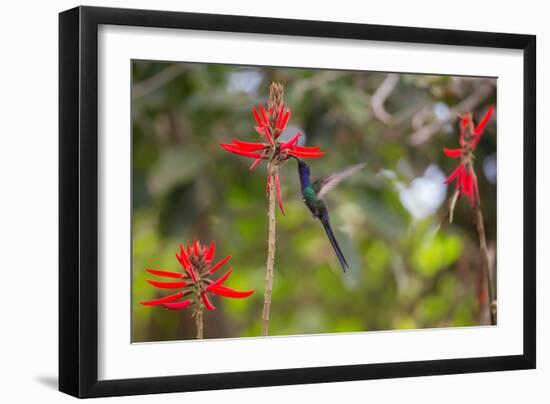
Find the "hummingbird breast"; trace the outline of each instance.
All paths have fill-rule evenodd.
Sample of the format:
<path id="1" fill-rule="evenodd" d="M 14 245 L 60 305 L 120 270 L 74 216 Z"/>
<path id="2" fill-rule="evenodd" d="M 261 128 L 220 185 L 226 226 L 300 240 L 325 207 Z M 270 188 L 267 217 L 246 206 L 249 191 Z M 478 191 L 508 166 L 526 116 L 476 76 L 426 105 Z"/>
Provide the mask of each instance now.
<path id="1" fill-rule="evenodd" d="M 317 198 L 317 194 L 311 185 L 303 189 L 302 195 L 305 203 L 308 208 L 314 216 L 319 217 L 324 205 L 323 201 Z"/>

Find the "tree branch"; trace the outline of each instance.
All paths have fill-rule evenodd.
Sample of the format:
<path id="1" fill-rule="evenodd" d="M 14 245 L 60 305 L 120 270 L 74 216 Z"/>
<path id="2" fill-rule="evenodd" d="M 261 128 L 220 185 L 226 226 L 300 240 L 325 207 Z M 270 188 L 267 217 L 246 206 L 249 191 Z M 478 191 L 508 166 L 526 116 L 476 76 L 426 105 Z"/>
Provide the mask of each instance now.
<path id="1" fill-rule="evenodd" d="M 470 111 L 472 111 L 488 97 L 492 92 L 494 88 L 494 84 L 491 82 L 486 82 L 480 86 L 469 96 L 450 110 L 447 118 L 443 120 L 434 120 L 412 133 L 409 140 L 410 144 L 417 146 L 429 140 L 434 135 L 441 130 L 442 127 L 451 120 L 455 118 L 457 114 L 461 114 Z"/>

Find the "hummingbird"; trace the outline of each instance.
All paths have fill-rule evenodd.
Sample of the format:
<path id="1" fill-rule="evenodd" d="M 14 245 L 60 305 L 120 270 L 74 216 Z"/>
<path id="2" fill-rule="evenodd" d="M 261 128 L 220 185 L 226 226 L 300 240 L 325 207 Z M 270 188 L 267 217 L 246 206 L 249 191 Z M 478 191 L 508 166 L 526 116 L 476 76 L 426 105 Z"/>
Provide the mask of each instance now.
<path id="1" fill-rule="evenodd" d="M 346 178 L 361 170 L 367 163 L 353 165 L 343 170 L 311 182 L 310 168 L 302 159 L 296 158 L 298 162 L 298 170 L 301 186 L 301 191 L 303 200 L 313 216 L 321 221 L 330 242 L 341 266 L 344 272 L 349 268 L 348 264 L 340 248 L 332 230 L 329 218 L 328 208 L 323 198 L 325 194 Z"/>

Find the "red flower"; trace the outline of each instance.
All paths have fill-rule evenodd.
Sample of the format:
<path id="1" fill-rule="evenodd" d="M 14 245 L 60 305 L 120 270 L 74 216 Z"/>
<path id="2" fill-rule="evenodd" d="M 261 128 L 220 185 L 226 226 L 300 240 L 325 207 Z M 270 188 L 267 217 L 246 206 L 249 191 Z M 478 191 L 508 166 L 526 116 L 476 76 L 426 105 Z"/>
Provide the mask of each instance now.
<path id="1" fill-rule="evenodd" d="M 231 269 L 216 280 L 212 279 L 212 275 L 226 263 L 232 256 L 227 256 L 216 264 L 212 265 L 215 252 L 215 244 L 214 240 L 209 246 L 203 246 L 196 240 L 185 249 L 181 243 L 179 250 L 176 256 L 184 272 L 171 272 L 163 270 L 147 269 L 148 272 L 154 275 L 174 279 L 169 281 L 163 281 L 147 280 L 152 286 L 162 289 L 177 289 L 178 292 L 156 299 L 140 303 L 147 306 L 155 306 L 160 305 L 173 310 L 184 309 L 192 305 L 203 305 L 208 310 L 215 310 L 214 306 L 208 297 L 208 293 L 231 298 L 244 298 L 252 295 L 254 291 L 238 291 L 222 285 L 232 273 Z"/>
<path id="2" fill-rule="evenodd" d="M 263 143 L 247 142 L 232 138 L 232 144 L 220 144 L 220 146 L 229 152 L 246 157 L 255 159 L 250 168 L 251 170 L 258 166 L 262 160 L 272 161 L 276 164 L 286 160 L 291 156 L 302 158 L 316 158 L 325 155 L 325 152 L 320 151 L 320 146 L 308 147 L 298 145 L 298 141 L 301 135 L 300 131 L 285 143 L 278 140 L 281 134 L 285 129 L 290 117 L 290 109 L 286 108 L 284 104 L 280 101 L 280 105 L 274 105 L 266 111 L 262 105 L 259 105 L 259 111 L 255 108 L 251 109 L 256 122 L 255 129 L 265 140 Z M 275 175 L 275 183 L 279 205 L 282 213 L 284 214 L 284 209 L 280 189 L 279 175 Z M 268 174 L 267 183 L 269 184 L 271 179 Z"/>
<path id="3" fill-rule="evenodd" d="M 475 126 L 471 113 L 464 114 L 460 120 L 460 131 L 459 142 L 461 147 L 457 149 L 442 148 L 445 155 L 451 158 L 460 158 L 461 162 L 458 166 L 443 183 L 448 184 L 456 179 L 456 186 L 458 191 L 469 198 L 472 206 L 477 202 L 479 204 L 479 192 L 477 178 L 473 165 L 474 157 L 474 152 L 484 132 L 484 130 L 494 110 L 494 106 L 490 106 L 490 108 L 477 126 Z"/>

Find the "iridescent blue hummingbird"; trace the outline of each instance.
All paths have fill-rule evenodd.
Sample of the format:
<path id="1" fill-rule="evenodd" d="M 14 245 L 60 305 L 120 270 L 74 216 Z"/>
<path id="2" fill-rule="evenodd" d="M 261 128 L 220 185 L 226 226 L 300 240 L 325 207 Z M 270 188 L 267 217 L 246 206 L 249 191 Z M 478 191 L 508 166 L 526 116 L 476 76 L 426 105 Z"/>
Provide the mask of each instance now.
<path id="1" fill-rule="evenodd" d="M 362 169 L 366 164 L 364 163 L 351 166 L 341 171 L 319 179 L 312 182 L 310 176 L 310 168 L 303 160 L 296 158 L 298 162 L 298 169 L 301 186 L 301 191 L 304 202 L 314 217 L 318 218 L 322 224 L 344 272 L 349 268 L 348 264 L 340 248 L 332 230 L 330 223 L 327 205 L 323 199 L 324 195 L 343 180 Z"/>

